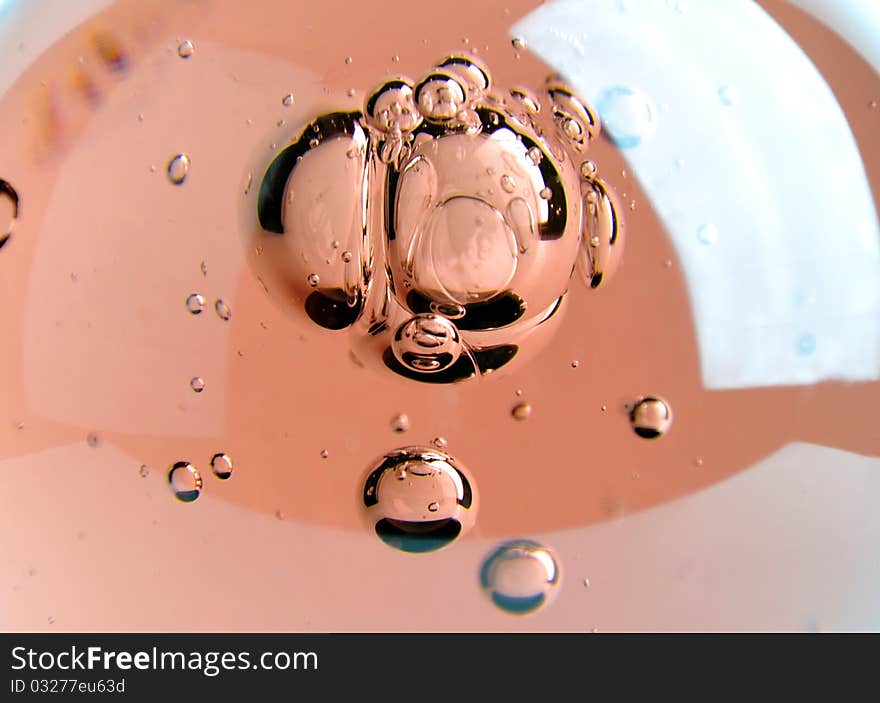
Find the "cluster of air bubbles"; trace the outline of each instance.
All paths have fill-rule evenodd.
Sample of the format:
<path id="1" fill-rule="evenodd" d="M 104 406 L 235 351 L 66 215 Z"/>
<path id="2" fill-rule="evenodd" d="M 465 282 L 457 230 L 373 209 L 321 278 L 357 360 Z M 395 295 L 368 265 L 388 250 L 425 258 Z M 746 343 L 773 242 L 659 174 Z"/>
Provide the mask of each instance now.
<path id="1" fill-rule="evenodd" d="M 630 421 L 634 432 L 639 436 L 646 439 L 654 439 L 664 436 L 670 429 L 673 418 L 671 407 L 665 400 L 654 396 L 647 396 L 640 399 L 635 403 L 630 412 Z"/>
<path id="2" fill-rule="evenodd" d="M 525 615 L 533 613 L 545 606 L 558 592 L 561 579 L 560 569 L 554 554 L 547 548 L 532 540 L 512 540 L 499 546 L 486 557 L 480 570 L 479 579 L 481 587 L 494 604 L 504 612 L 516 615 Z"/>
<path id="3" fill-rule="evenodd" d="M 173 464 L 168 471 L 168 483 L 175 497 L 182 502 L 190 503 L 196 500 L 200 495 L 203 488 L 203 480 L 200 472 L 190 461 L 182 460 Z M 226 481 L 232 477 L 234 466 L 232 458 L 226 452 L 216 452 L 210 459 L 209 463 L 213 474 L 218 480 Z M 149 468 L 146 464 L 140 467 L 140 474 L 143 478 L 149 475 Z"/>
<path id="4" fill-rule="evenodd" d="M 19 216 L 20 202 L 18 194 L 11 184 L 0 178 L 0 250 L 9 241 L 16 222 Z"/>
<path id="5" fill-rule="evenodd" d="M 168 163 L 167 170 L 168 180 L 175 185 L 182 185 L 185 181 L 188 175 L 191 164 L 190 158 L 187 154 L 179 153 L 171 157 Z"/>

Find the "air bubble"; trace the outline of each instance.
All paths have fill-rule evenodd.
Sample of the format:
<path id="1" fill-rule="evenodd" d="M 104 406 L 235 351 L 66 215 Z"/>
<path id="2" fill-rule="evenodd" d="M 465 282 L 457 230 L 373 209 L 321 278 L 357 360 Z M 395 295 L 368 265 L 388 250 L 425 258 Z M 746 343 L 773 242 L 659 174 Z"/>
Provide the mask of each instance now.
<path id="1" fill-rule="evenodd" d="M 591 179 L 597 172 L 597 167 L 595 163 L 591 160 L 587 160 L 582 163 L 580 167 L 580 171 L 581 175 L 584 179 Z"/>
<path id="2" fill-rule="evenodd" d="M 545 200 L 550 200 L 552 196 L 552 190 L 546 186 L 545 188 L 541 189 L 539 193 L 540 197 Z"/>
<path id="3" fill-rule="evenodd" d="M 410 421 L 407 415 L 403 413 L 401 413 L 394 416 L 391 421 L 391 428 L 394 432 L 401 433 L 408 431 L 410 426 Z"/>
<path id="4" fill-rule="evenodd" d="M 501 186 L 504 191 L 508 193 L 513 193 L 516 188 L 516 183 L 514 179 L 509 175 L 505 174 L 500 179 Z"/>
<path id="5" fill-rule="evenodd" d="M 0 178 L 0 250 L 8 242 L 12 234 L 14 227 L 19 215 L 19 197 L 16 191 L 11 184 Z"/>
<path id="6" fill-rule="evenodd" d="M 654 439 L 664 436 L 670 429 L 673 417 L 671 408 L 667 402 L 660 398 L 652 396 L 648 396 L 641 399 L 636 403 L 630 413 L 630 422 L 635 433 L 646 439 Z"/>
<path id="7" fill-rule="evenodd" d="M 609 138 L 620 148 L 635 148 L 653 135 L 657 126 L 657 111 L 651 98 L 640 90 L 623 86 L 615 86 L 606 90 L 598 100 L 597 109 L 603 120 L 603 125 Z"/>
<path id="8" fill-rule="evenodd" d="M 353 257 L 352 252 L 348 251 L 344 251 L 341 256 L 341 258 L 344 263 L 348 263 L 351 262 Z"/>
<path id="9" fill-rule="evenodd" d="M 140 477 L 145 478 L 150 475 L 150 470 L 147 464 L 142 464 L 139 469 L 139 473 Z"/>
<path id="10" fill-rule="evenodd" d="M 408 447 L 391 452 L 380 459 L 368 474 L 363 487 L 364 515 L 379 538 L 388 545 L 406 552 L 430 552 L 445 547 L 474 526 L 476 518 L 476 499 L 473 485 L 464 468 L 439 448 Z"/>
<path id="11" fill-rule="evenodd" d="M 203 392 L 205 385 L 205 381 L 200 377 L 193 377 L 190 382 L 190 386 L 193 391 L 197 393 Z"/>
<path id="12" fill-rule="evenodd" d="M 422 373 L 438 372 L 450 367 L 457 361 L 462 352 L 462 343 L 455 325 L 443 316 L 430 313 L 426 313 L 415 316 L 401 325 L 396 332 L 392 341 L 392 351 L 396 359 L 408 369 Z"/>
<path id="13" fill-rule="evenodd" d="M 320 453 L 320 458 L 325 459 L 329 458 L 329 451 L 326 449 L 322 449 Z"/>
<path id="14" fill-rule="evenodd" d="M 311 273 L 307 278 L 308 285 L 314 288 L 318 286 L 320 282 L 320 277 L 315 273 Z"/>
<path id="15" fill-rule="evenodd" d="M 183 41 L 179 44 L 177 52 L 179 57 L 186 59 L 190 58 L 194 53 L 195 49 L 194 45 L 192 41 L 187 39 Z"/>
<path id="16" fill-rule="evenodd" d="M 528 540 L 512 540 L 501 545 L 488 555 L 481 568 L 479 578 L 481 586 L 492 602 L 504 612 L 515 615 L 525 615 L 533 613 L 545 606 L 558 593 L 561 576 L 557 561 L 550 550 L 536 542 Z"/>
<path id="17" fill-rule="evenodd" d="M 716 242 L 719 236 L 719 230 L 717 226 L 713 224 L 702 224 L 697 230 L 697 238 L 700 243 L 707 246 L 710 246 Z"/>
<path id="18" fill-rule="evenodd" d="M 432 445 L 437 448 L 443 450 L 447 449 L 448 443 L 445 437 L 440 436 L 436 436 L 432 441 Z"/>
<path id="19" fill-rule="evenodd" d="M 228 305 L 221 299 L 217 299 L 214 306 L 217 316 L 221 319 L 225 321 L 229 320 L 231 316 L 231 311 Z"/>
<path id="20" fill-rule="evenodd" d="M 576 120 L 569 118 L 562 123 L 562 130 L 566 136 L 573 140 L 577 140 L 582 136 L 583 132 L 582 128 Z"/>
<path id="21" fill-rule="evenodd" d="M 225 481 L 231 477 L 233 470 L 233 461 L 228 455 L 222 452 L 217 452 L 212 457 L 210 463 L 212 471 L 217 478 Z"/>
<path id="22" fill-rule="evenodd" d="M 168 482 L 170 487 L 176 498 L 182 502 L 188 503 L 195 501 L 199 497 L 203 484 L 201 476 L 197 469 L 190 463 L 186 461 L 178 461 L 170 469 L 168 475 Z"/>
<path id="23" fill-rule="evenodd" d="M 288 93 L 283 97 L 282 102 L 283 106 L 288 107 L 292 105 L 294 101 L 294 96 L 292 93 Z"/>
<path id="24" fill-rule="evenodd" d="M 543 157 L 543 153 L 540 148 L 536 147 L 532 147 L 528 150 L 527 154 L 529 158 L 534 165 L 539 165 Z"/>
<path id="25" fill-rule="evenodd" d="M 203 260 L 200 265 L 200 269 L 203 275 L 203 276 L 207 276 L 208 270 L 207 263 Z"/>
<path id="26" fill-rule="evenodd" d="M 798 353 L 803 356 L 809 356 L 816 350 L 816 339 L 814 335 L 810 333 L 805 333 L 798 336 L 797 345 Z"/>
<path id="27" fill-rule="evenodd" d="M 344 62 L 346 65 L 350 65 L 353 61 L 353 60 L 352 56 L 346 56 L 344 60 Z"/>
<path id="28" fill-rule="evenodd" d="M 731 84 L 724 84 L 718 90 L 718 97 L 723 104 L 727 106 L 731 106 L 735 104 L 738 98 L 736 87 Z"/>
<path id="29" fill-rule="evenodd" d="M 169 162 L 167 168 L 168 177 L 170 182 L 175 185 L 182 185 L 185 181 L 187 177 L 191 162 L 188 155 L 181 153 L 172 157 Z"/>
<path id="30" fill-rule="evenodd" d="M 575 359 L 571 361 L 571 367 L 574 368 L 578 368 L 580 364 L 580 361 Z"/>
<path id="31" fill-rule="evenodd" d="M 518 52 L 524 50 L 526 47 L 526 43 L 524 38 L 520 37 L 513 37 L 511 41 L 512 47 Z"/>
<path id="32" fill-rule="evenodd" d="M 89 447 L 95 448 L 99 446 L 100 442 L 100 439 L 97 434 L 92 433 L 87 436 L 86 441 Z"/>
<path id="33" fill-rule="evenodd" d="M 527 403 L 519 403 L 512 408 L 511 413 L 513 418 L 519 421 L 527 420 L 531 416 L 532 410 L 532 406 Z"/>

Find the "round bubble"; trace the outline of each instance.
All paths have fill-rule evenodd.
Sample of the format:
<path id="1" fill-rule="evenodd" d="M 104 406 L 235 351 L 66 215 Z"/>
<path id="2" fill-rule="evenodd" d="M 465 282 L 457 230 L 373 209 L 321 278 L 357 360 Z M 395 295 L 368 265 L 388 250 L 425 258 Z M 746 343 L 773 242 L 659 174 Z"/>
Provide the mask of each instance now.
<path id="1" fill-rule="evenodd" d="M 549 549 L 536 542 L 528 540 L 514 540 L 502 544 L 487 556 L 482 565 L 479 578 L 481 586 L 495 605 L 505 612 L 517 615 L 526 615 L 536 612 L 547 604 L 558 590 L 561 576 L 557 560 Z"/>
<path id="2" fill-rule="evenodd" d="M 656 132 L 658 112 L 651 98 L 641 90 L 623 86 L 614 86 L 605 90 L 601 95 L 596 105 L 602 120 L 604 131 L 617 146 L 626 149 L 636 147 L 649 138 Z"/>

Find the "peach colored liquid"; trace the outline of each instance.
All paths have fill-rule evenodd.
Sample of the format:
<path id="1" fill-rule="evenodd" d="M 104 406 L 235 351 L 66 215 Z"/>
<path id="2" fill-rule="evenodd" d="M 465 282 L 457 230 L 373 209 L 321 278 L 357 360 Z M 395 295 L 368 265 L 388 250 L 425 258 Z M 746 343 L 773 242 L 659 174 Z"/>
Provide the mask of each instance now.
<path id="1" fill-rule="evenodd" d="M 433 387 L 352 363 L 347 333 L 322 331 L 281 304 L 273 282 L 258 279 L 245 195 L 271 160 L 313 116 L 325 110 L 357 108 L 364 93 L 392 72 L 417 77 L 450 50 L 478 51 L 498 83 L 539 87 L 549 70 L 528 52 L 513 48 L 505 30 L 535 2 L 446 2 L 441 13 L 429 6 L 394 1 L 373 5 L 327 0 L 306 11 L 290 0 L 261 0 L 258 13 L 249 3 L 203 0 L 180 2 L 126 0 L 89 21 L 47 51 L 3 97 L 0 112 L 0 177 L 12 183 L 22 199 L 13 237 L 0 251 L 0 313 L 5 331 L 0 356 L 0 460 L 23 456 L 97 437 L 95 453 L 113 445 L 137 460 L 115 469 L 137 483 L 141 464 L 162 477 L 176 461 L 189 461 L 201 472 L 203 494 L 270 516 L 361 532 L 358 498 L 365 473 L 379 456 L 400 446 L 428 444 L 439 435 L 468 467 L 482 497 L 475 536 L 501 538 L 580 526 L 655 507 L 730 477 L 795 440 L 876 456 L 880 451 L 876 420 L 877 383 L 709 392 L 702 387 L 686 288 L 663 228 L 615 150 L 601 140 L 589 155 L 636 209 L 626 213 L 630 235 L 624 264 L 606 291 L 572 285 L 565 315 L 551 342 L 526 364 L 479 382 Z M 797 38 L 839 96 L 863 155 L 880 153 L 877 116 L 865 108 L 878 78 L 844 42 L 782 2 L 761 3 Z M 662 440 L 644 441 L 633 432 L 628 413 L 636 397 L 651 394 L 669 401 L 676 420 Z M 190 159 L 185 181 L 175 188 L 166 175 L 169 160 L 180 152 Z M 229 480 L 216 481 L 210 461 L 223 452 L 235 463 Z M 875 199 L 880 201 L 880 162 L 865 161 Z M 185 303 L 193 292 L 205 297 L 204 309 L 194 316 Z M 74 496 L 79 505 L 100 509 L 99 496 Z M 193 55 L 181 59 L 177 45 L 186 38 L 193 42 Z M 408 429 L 395 432 L 394 417 L 408 415 Z M 155 500 L 175 500 L 167 488 Z"/>

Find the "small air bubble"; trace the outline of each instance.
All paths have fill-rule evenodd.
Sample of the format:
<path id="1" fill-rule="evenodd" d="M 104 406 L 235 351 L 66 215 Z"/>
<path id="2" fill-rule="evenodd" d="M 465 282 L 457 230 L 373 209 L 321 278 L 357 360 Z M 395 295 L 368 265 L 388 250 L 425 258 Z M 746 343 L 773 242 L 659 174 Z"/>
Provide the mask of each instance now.
<path id="1" fill-rule="evenodd" d="M 440 507 L 438 502 L 432 502 L 428 504 L 427 508 L 429 512 L 436 512 L 438 511 Z"/>
<path id="2" fill-rule="evenodd" d="M 654 439 L 664 436 L 670 429 L 673 417 L 671 408 L 667 402 L 657 397 L 648 396 L 639 400 L 630 412 L 630 419 L 633 430 L 641 437 L 647 439 Z"/>
<path id="3" fill-rule="evenodd" d="M 203 260 L 200 265 L 200 269 L 203 275 L 203 276 L 207 276 L 208 270 L 207 263 Z"/>
<path id="4" fill-rule="evenodd" d="M 150 470 L 147 464 L 142 464 L 139 469 L 139 474 L 142 478 L 146 478 L 150 474 Z"/>
<path id="5" fill-rule="evenodd" d="M 516 188 L 516 182 L 510 175 L 504 174 L 500 180 L 501 186 L 504 191 L 508 193 L 514 192 Z"/>
<path id="6" fill-rule="evenodd" d="M 590 584 L 590 579 L 585 577 L 583 580 L 583 586 L 586 588 L 590 588 L 591 582 Z"/>
<path id="7" fill-rule="evenodd" d="M 346 56 L 344 60 L 344 61 L 346 65 L 350 65 L 353 61 L 353 60 L 352 56 Z"/>
<path id="8" fill-rule="evenodd" d="M 178 47 L 177 52 L 179 57 L 186 59 L 190 58 L 194 53 L 195 49 L 194 45 L 192 41 L 187 39 L 181 42 Z"/>
<path id="9" fill-rule="evenodd" d="M 577 359 L 571 361 L 571 367 L 574 368 L 578 368 L 578 367 L 580 364 L 579 360 L 575 360 Z"/>
<path id="10" fill-rule="evenodd" d="M 707 246 L 710 246 L 716 242 L 719 236 L 719 228 L 713 224 L 702 224 L 697 230 L 697 238 L 700 243 Z"/>
<path id="11" fill-rule="evenodd" d="M 583 178 L 588 179 L 595 175 L 597 171 L 597 168 L 595 162 L 588 160 L 582 163 L 580 167 L 580 173 Z"/>
<path id="12" fill-rule="evenodd" d="M 432 445 L 439 449 L 444 450 L 447 448 L 448 444 L 447 439 L 441 436 L 436 436 L 432 441 Z"/>
<path id="13" fill-rule="evenodd" d="M 314 288 L 318 286 L 320 282 L 320 278 L 317 273 L 312 273 L 307 277 L 307 281 L 310 286 Z"/>
<path id="14" fill-rule="evenodd" d="M 181 153 L 172 157 L 169 161 L 167 169 L 168 178 L 171 183 L 175 185 L 182 185 L 186 180 L 191 163 L 189 156 L 185 154 Z"/>
<path id="15" fill-rule="evenodd" d="M 219 318 L 225 321 L 229 320 L 231 316 L 231 311 L 229 307 L 222 299 L 217 299 L 214 306 L 216 314 Z"/>
<path id="16" fill-rule="evenodd" d="M 329 451 L 326 449 L 322 449 L 320 453 L 320 457 L 323 459 L 327 459 L 329 456 Z"/>
<path id="17" fill-rule="evenodd" d="M 190 386 L 193 391 L 197 393 L 203 392 L 205 385 L 205 381 L 200 377 L 193 377 L 190 382 Z"/>
<path id="18" fill-rule="evenodd" d="M 201 476 L 197 469 L 190 463 L 186 461 L 177 461 L 170 469 L 168 475 L 168 482 L 170 487 L 176 498 L 182 502 L 188 503 L 195 501 L 199 497 L 203 484 Z"/>
<path id="19" fill-rule="evenodd" d="M 346 263 L 348 263 L 352 261 L 353 256 L 351 252 L 349 251 L 344 251 L 341 256 L 342 261 Z"/>
<path id="20" fill-rule="evenodd" d="M 700 467 L 704 466 L 704 461 L 702 457 L 697 457 L 694 462 L 695 466 Z"/>
<path id="21" fill-rule="evenodd" d="M 292 105 L 294 101 L 294 95 L 291 93 L 289 93 L 284 96 L 282 100 L 282 104 L 286 107 L 288 107 Z"/>
<path id="22" fill-rule="evenodd" d="M 205 306 L 205 297 L 199 293 L 190 293 L 186 300 L 186 309 L 190 311 L 194 315 L 202 315 L 202 310 Z"/>
<path id="23" fill-rule="evenodd" d="M 528 150 L 527 155 L 534 165 L 539 165 L 543 157 L 542 151 L 537 147 L 532 147 Z"/>
<path id="24" fill-rule="evenodd" d="M 519 403 L 512 408 L 511 413 L 513 418 L 519 421 L 527 420 L 531 416 L 532 410 L 532 406 L 527 403 Z"/>
<path id="25" fill-rule="evenodd" d="M 100 438 L 96 434 L 92 433 L 87 436 L 86 440 L 89 447 L 95 448 L 95 447 L 99 446 L 100 442 Z"/>
<path id="26" fill-rule="evenodd" d="M 552 190 L 548 187 L 544 187 L 546 188 L 541 189 L 539 193 L 540 197 L 545 200 L 549 200 L 552 196 Z"/>
<path id="27" fill-rule="evenodd" d="M 212 471 L 217 478 L 221 480 L 227 480 L 232 476 L 233 468 L 233 461 L 228 455 L 222 452 L 217 452 L 212 457 L 210 463 Z"/>
<path id="28" fill-rule="evenodd" d="M 19 215 L 20 203 L 18 193 L 7 181 L 0 179 L 0 250 L 8 242 L 11 237 L 15 225 Z"/>
<path id="29" fill-rule="evenodd" d="M 393 417 L 391 421 L 391 427 L 394 432 L 401 433 L 408 431 L 410 426 L 410 421 L 407 415 L 402 413 Z"/>
<path id="30" fill-rule="evenodd" d="M 526 43 L 524 38 L 518 36 L 512 38 L 511 43 L 513 48 L 518 52 L 523 51 L 526 47 Z"/>
<path id="31" fill-rule="evenodd" d="M 810 333 L 805 333 L 800 335 L 797 341 L 797 348 L 800 355 L 805 356 L 811 355 L 816 350 L 816 339 L 814 335 Z"/>
<path id="32" fill-rule="evenodd" d="M 721 102 L 726 106 L 733 106 L 737 100 L 737 91 L 735 86 L 731 84 L 723 84 L 718 90 L 718 96 Z"/>

